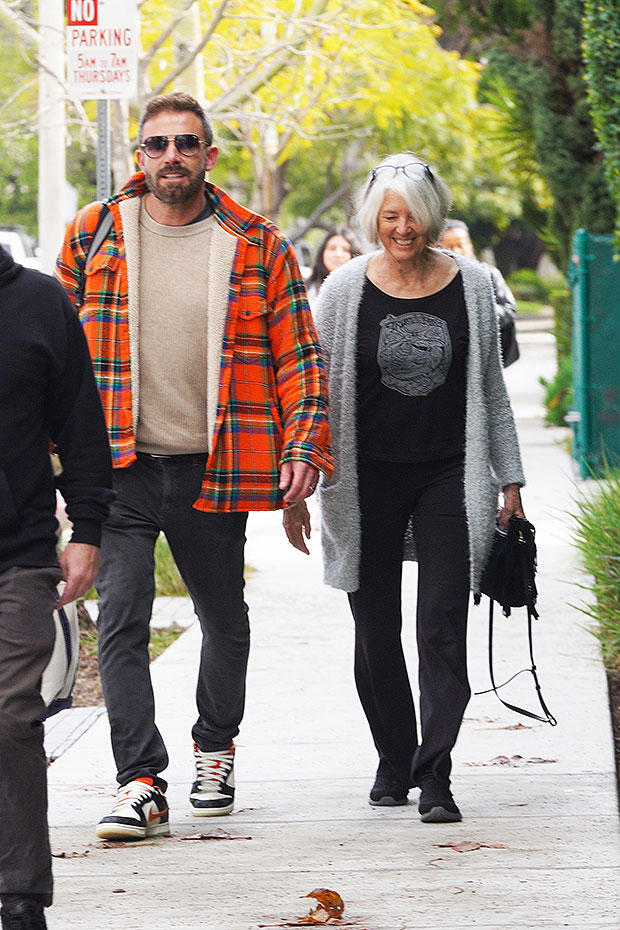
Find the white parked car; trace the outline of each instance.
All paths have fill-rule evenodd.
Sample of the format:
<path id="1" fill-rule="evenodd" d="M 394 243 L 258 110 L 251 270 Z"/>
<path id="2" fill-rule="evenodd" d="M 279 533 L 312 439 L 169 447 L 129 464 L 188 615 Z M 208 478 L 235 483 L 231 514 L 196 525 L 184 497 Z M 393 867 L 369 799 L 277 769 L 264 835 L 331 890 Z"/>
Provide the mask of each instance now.
<path id="1" fill-rule="evenodd" d="M 14 260 L 25 267 L 41 270 L 41 261 L 29 237 L 18 228 L 4 227 L 0 227 L 0 243 L 6 251 L 10 253 Z"/>

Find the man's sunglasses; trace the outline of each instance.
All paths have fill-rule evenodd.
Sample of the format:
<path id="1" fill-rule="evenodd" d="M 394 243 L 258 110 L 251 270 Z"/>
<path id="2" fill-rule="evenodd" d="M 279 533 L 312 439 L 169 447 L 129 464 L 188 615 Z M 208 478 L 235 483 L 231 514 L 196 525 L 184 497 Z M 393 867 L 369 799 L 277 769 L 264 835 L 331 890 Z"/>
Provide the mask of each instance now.
<path id="1" fill-rule="evenodd" d="M 170 142 L 173 142 L 177 150 L 181 155 L 191 157 L 197 155 L 200 150 L 201 146 L 209 147 L 208 143 L 201 141 L 199 137 L 195 134 L 189 133 L 183 133 L 172 136 L 160 135 L 149 136 L 139 145 L 148 157 L 153 158 L 161 157 L 166 151 Z"/>

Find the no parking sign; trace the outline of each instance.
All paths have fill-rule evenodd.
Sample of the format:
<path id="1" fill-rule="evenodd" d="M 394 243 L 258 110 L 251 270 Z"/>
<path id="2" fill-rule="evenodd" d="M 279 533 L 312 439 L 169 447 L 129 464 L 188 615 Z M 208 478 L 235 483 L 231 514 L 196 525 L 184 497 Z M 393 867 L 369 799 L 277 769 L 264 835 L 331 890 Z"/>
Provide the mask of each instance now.
<path id="1" fill-rule="evenodd" d="M 129 98 L 136 96 L 137 84 L 138 33 L 136 0 L 67 0 L 67 82 L 71 94 L 76 98 L 97 100 Z"/>

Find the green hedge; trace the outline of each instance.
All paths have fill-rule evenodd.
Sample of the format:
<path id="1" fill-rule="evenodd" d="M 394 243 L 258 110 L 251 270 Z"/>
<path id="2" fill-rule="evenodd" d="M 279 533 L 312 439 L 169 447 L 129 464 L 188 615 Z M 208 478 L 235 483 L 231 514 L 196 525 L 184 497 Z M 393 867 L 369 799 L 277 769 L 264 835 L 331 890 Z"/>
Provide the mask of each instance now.
<path id="1" fill-rule="evenodd" d="M 517 302 L 522 301 L 530 301 L 548 303 L 551 289 L 550 285 L 542 279 L 538 273 L 531 269 L 523 268 L 514 272 L 508 277 L 507 282 L 513 292 Z"/>
<path id="2" fill-rule="evenodd" d="M 580 609 L 594 621 L 593 631 L 600 641 L 606 666 L 611 671 L 620 672 L 620 470 L 608 470 L 605 479 L 593 497 L 579 501 L 575 518 L 576 524 L 575 541 L 580 553 L 582 566 L 591 578 L 580 586 L 589 593 L 588 604 Z"/>
<path id="3" fill-rule="evenodd" d="M 584 36 L 583 44 L 589 100 L 594 127 L 604 153 L 606 177 L 617 210 L 616 229 L 617 242 L 620 248 L 620 4 L 615 0 L 584 0 L 583 32 Z"/>

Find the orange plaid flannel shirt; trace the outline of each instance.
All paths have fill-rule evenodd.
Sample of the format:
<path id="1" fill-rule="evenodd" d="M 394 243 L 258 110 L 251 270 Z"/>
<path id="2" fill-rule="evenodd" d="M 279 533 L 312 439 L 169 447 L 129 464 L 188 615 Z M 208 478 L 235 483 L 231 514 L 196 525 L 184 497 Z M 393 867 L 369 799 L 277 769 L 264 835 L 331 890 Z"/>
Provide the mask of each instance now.
<path id="1" fill-rule="evenodd" d="M 296 459 L 310 464 L 329 476 L 334 468 L 329 449 L 326 383 L 321 353 L 293 247 L 271 222 L 237 204 L 220 189 L 207 182 L 206 191 L 218 222 L 238 239 L 230 280 L 228 312 L 222 350 L 217 416 L 199 498 L 193 507 L 209 512 L 276 509 L 282 506 L 282 493 L 278 488 L 281 464 Z M 132 412 L 127 269 L 119 204 L 124 199 L 141 196 L 147 191 L 143 173 L 139 172 L 107 203 L 115 221 L 108 237 L 86 268 L 86 287 L 80 317 L 87 338 L 108 428 L 114 467 L 128 467 L 136 458 Z M 100 204 L 95 203 L 83 208 L 69 225 L 57 264 L 57 275 L 72 299 L 99 216 Z"/>

